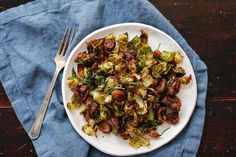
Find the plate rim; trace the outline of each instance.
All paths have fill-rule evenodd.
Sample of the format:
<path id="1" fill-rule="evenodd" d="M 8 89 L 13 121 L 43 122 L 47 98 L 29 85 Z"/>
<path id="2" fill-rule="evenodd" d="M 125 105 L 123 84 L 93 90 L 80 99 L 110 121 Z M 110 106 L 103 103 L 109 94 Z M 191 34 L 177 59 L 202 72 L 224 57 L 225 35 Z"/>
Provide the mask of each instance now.
<path id="1" fill-rule="evenodd" d="M 176 138 L 176 136 L 180 134 L 187 125 L 189 122 L 191 118 L 196 107 L 198 91 L 197 84 L 197 82 L 194 69 L 192 64 L 191 61 L 186 53 L 178 43 L 169 35 L 165 32 L 153 26 L 141 23 L 133 22 L 129 22 L 125 23 L 120 23 L 107 26 L 98 29 L 90 33 L 83 38 L 78 43 L 73 49 L 68 57 L 64 68 L 61 85 L 63 104 L 64 107 L 69 120 L 75 130 L 86 142 L 94 147 L 100 151 L 107 154 L 117 156 L 129 156 L 142 154 L 147 153 L 153 151 L 162 147 L 171 141 Z M 190 115 L 183 124 L 174 136 L 161 144 L 159 147 L 155 148 L 155 147 L 135 153 L 121 153 L 123 154 L 116 153 L 112 153 L 98 147 L 89 141 L 86 140 L 83 135 L 80 134 L 77 130 L 75 126 L 77 125 L 71 120 L 73 116 L 69 114 L 69 111 L 66 104 L 65 89 L 65 81 L 67 80 L 66 75 L 64 71 L 66 71 L 70 63 L 71 62 L 69 62 L 76 51 L 87 39 L 96 34 L 105 30 L 114 28 L 118 27 L 122 27 L 123 26 L 134 26 L 148 28 L 155 31 L 160 33 L 168 37 L 175 44 L 176 44 L 179 49 L 183 52 L 184 52 L 188 59 L 190 63 L 191 67 L 190 67 L 193 72 L 192 80 L 193 79 L 194 80 L 195 92 L 196 93 L 194 98 L 194 105 L 191 111 L 190 110 Z"/>

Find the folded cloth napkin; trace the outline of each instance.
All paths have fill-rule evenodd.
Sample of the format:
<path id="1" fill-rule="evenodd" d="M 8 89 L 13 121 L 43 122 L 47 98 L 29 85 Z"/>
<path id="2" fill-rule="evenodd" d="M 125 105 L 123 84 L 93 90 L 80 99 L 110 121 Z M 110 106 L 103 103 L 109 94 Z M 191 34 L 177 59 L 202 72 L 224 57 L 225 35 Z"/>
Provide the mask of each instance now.
<path id="1" fill-rule="evenodd" d="M 194 68 L 198 85 L 198 95 L 196 108 L 189 123 L 181 133 L 176 138 L 166 145 L 152 152 L 138 156 L 157 157 L 155 156 L 167 157 L 171 156 L 176 157 L 182 156 L 187 157 L 196 156 L 201 138 L 203 128 L 205 112 L 205 102 L 207 87 L 207 67 L 200 59 L 183 38 L 158 10 L 147 1 L 143 0 L 111 0 L 107 1 L 101 0 L 42 0 L 32 2 L 0 13 L 0 78 L 8 96 L 19 119 L 27 132 L 29 132 L 47 89 L 55 68 L 53 60 L 57 48 L 62 37 L 64 31 L 67 26 L 76 26 L 79 30 L 73 45 L 74 46 L 84 37 L 91 32 L 99 28 L 116 23 L 131 22 L 137 22 L 149 24 L 167 33 L 176 40 L 187 54 Z M 44 157 L 87 157 L 95 157 L 99 156 L 104 157 L 109 155 L 104 154 L 87 144 L 75 131 L 67 118 L 63 105 L 61 91 L 61 75 L 56 84 L 42 129 L 40 138 L 33 141 L 37 154 Z"/>

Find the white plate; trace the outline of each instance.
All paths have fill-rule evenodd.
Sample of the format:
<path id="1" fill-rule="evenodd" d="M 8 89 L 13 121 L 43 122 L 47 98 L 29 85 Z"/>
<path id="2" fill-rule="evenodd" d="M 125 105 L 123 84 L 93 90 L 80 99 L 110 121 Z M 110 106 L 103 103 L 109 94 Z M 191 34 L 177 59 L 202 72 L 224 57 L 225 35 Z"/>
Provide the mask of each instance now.
<path id="1" fill-rule="evenodd" d="M 162 31 L 148 25 L 137 23 L 124 23 L 122 24 L 118 24 L 102 28 L 91 33 L 78 43 L 78 45 L 74 48 L 69 57 L 65 66 L 62 82 L 62 89 L 63 101 L 66 112 L 73 126 L 83 139 L 93 146 L 99 150 L 103 152 L 111 155 L 122 156 L 127 156 L 140 154 L 152 151 L 162 146 L 170 141 L 176 137 L 181 131 L 185 127 L 189 120 L 195 107 L 197 95 L 197 88 L 196 81 L 193 69 L 191 64 L 187 56 L 180 46 L 172 38 Z M 182 102 L 180 114 L 180 120 L 178 124 L 174 125 L 166 132 L 159 138 L 155 139 L 151 139 L 151 145 L 147 147 L 142 147 L 138 149 L 135 149 L 128 145 L 128 141 L 122 139 L 112 134 L 107 135 L 102 133 L 98 130 L 98 137 L 90 136 L 83 133 L 81 129 L 85 122 L 84 118 L 79 113 L 80 111 L 69 111 L 66 105 L 69 101 L 72 94 L 66 83 L 67 79 L 71 74 L 72 67 L 76 67 L 76 63 L 73 62 L 79 52 L 86 50 L 86 42 L 90 41 L 90 40 L 103 37 L 111 33 L 118 35 L 127 31 L 130 39 L 136 35 L 140 35 L 140 30 L 142 29 L 148 33 L 148 43 L 153 50 L 157 49 L 159 43 L 161 43 L 160 50 L 177 51 L 181 51 L 184 56 L 184 61 L 179 65 L 185 68 L 187 74 L 192 74 L 192 80 L 191 84 L 181 89 L 178 95 Z M 168 124 L 163 124 L 158 128 L 159 132 L 168 127 Z"/>

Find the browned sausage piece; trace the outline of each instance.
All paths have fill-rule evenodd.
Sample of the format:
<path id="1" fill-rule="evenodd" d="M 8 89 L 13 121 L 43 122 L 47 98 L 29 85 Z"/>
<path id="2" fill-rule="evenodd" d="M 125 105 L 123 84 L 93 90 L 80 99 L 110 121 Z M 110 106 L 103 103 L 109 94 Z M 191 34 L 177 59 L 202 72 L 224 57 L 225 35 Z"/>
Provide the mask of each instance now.
<path id="1" fill-rule="evenodd" d="M 87 85 L 81 85 L 78 87 L 71 88 L 71 90 L 76 96 L 78 100 L 78 101 L 82 102 L 80 101 L 85 101 L 89 93 L 89 89 Z"/>
<path id="2" fill-rule="evenodd" d="M 157 115 L 158 123 L 161 124 L 165 122 L 166 118 L 166 108 L 162 107 L 159 107 L 158 112 L 157 110 Z"/>
<path id="3" fill-rule="evenodd" d="M 168 99 L 169 101 L 168 106 L 174 111 L 180 111 L 181 104 L 181 100 L 177 97 L 169 97 Z"/>
<path id="4" fill-rule="evenodd" d="M 132 53 L 128 51 L 129 52 L 124 52 L 124 56 L 126 60 L 130 61 L 130 60 L 134 59 L 134 57 Z"/>
<path id="5" fill-rule="evenodd" d="M 111 125 L 105 120 L 103 121 L 99 124 L 99 130 L 106 134 L 109 134 L 111 131 Z"/>
<path id="6" fill-rule="evenodd" d="M 86 100 L 85 103 L 85 104 L 88 108 L 92 103 L 93 101 L 93 97 L 90 95 L 89 95 Z"/>
<path id="7" fill-rule="evenodd" d="M 155 88 L 157 86 L 158 82 L 158 80 L 154 79 L 153 80 L 153 81 L 151 85 L 148 87 Z"/>
<path id="8" fill-rule="evenodd" d="M 90 117 L 89 116 L 87 107 L 86 109 L 81 112 L 81 114 L 85 117 L 83 118 L 87 121 L 85 122 L 89 122 Z"/>
<path id="9" fill-rule="evenodd" d="M 166 105 L 172 109 L 174 111 L 180 111 L 181 104 L 181 100 L 176 96 L 172 97 L 174 96 L 165 96 L 161 101 L 162 104 Z"/>
<path id="10" fill-rule="evenodd" d="M 149 134 L 150 137 L 159 137 L 160 136 L 157 131 L 158 130 L 151 130 Z"/>
<path id="11" fill-rule="evenodd" d="M 159 84 L 156 88 L 156 90 L 157 94 L 158 94 L 162 93 L 165 89 L 166 85 L 166 79 L 164 78 L 162 78 Z"/>
<path id="12" fill-rule="evenodd" d="M 120 124 L 117 118 L 113 116 L 112 118 L 111 116 L 111 121 L 114 128 L 118 131 L 120 130 Z"/>
<path id="13" fill-rule="evenodd" d="M 178 123 L 179 119 L 179 113 L 177 112 L 171 112 L 173 113 L 169 113 L 166 118 L 166 121 L 169 123 L 174 124 Z"/>
<path id="14" fill-rule="evenodd" d="M 88 58 L 89 58 L 89 53 L 86 51 L 82 51 L 84 52 L 79 52 L 78 55 L 77 55 L 75 60 L 73 61 L 78 62 L 82 62 Z"/>
<path id="15" fill-rule="evenodd" d="M 180 81 L 177 79 L 175 79 L 173 83 L 172 83 L 170 87 L 168 87 L 167 91 L 167 95 L 172 95 L 172 96 L 176 95 L 179 91 L 180 87 Z"/>
<path id="16" fill-rule="evenodd" d="M 113 90 L 111 93 L 112 97 L 116 100 L 118 101 L 122 101 L 122 100 L 126 99 L 127 95 L 127 94 L 124 90 L 120 90 L 116 89 L 117 90 Z"/>
<path id="17" fill-rule="evenodd" d="M 106 41 L 105 39 L 104 45 L 104 49 L 108 51 L 112 51 L 115 47 L 116 46 L 116 42 L 115 39 L 107 39 Z"/>
<path id="18" fill-rule="evenodd" d="M 92 65 L 91 69 L 94 70 L 96 70 L 98 66 L 99 63 L 98 62 L 94 62 Z"/>
<path id="19" fill-rule="evenodd" d="M 155 95 L 156 97 L 157 93 L 156 90 L 150 87 L 148 88 L 147 89 L 148 93 L 152 94 L 150 95 Z"/>
<path id="20" fill-rule="evenodd" d="M 179 79 L 176 79 L 174 83 L 174 86 L 176 94 L 179 92 L 180 88 L 180 83 Z"/>
<path id="21" fill-rule="evenodd" d="M 97 114 L 98 116 L 99 110 L 99 104 L 94 101 L 89 107 L 89 116 L 92 118 L 96 118 Z"/>
<path id="22" fill-rule="evenodd" d="M 84 76 L 84 65 L 82 64 L 78 64 L 77 67 L 77 71 L 78 75 L 77 75 L 81 80 Z"/>

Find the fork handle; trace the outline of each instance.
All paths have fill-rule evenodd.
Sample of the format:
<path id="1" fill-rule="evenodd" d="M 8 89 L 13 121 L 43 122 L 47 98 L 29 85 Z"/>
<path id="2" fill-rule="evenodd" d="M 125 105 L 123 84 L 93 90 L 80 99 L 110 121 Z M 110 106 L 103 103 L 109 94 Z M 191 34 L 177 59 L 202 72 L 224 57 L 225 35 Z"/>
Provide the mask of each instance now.
<path id="1" fill-rule="evenodd" d="M 53 76 L 51 82 L 49 86 L 46 94 L 42 103 L 39 111 L 32 127 L 29 133 L 30 138 L 33 139 L 33 140 L 38 138 L 40 134 L 42 124 L 46 113 L 51 96 L 52 92 L 54 88 L 55 83 L 57 79 L 58 75 L 60 72 L 62 68 L 57 66 Z"/>

